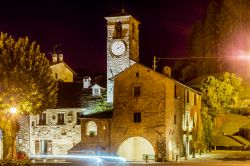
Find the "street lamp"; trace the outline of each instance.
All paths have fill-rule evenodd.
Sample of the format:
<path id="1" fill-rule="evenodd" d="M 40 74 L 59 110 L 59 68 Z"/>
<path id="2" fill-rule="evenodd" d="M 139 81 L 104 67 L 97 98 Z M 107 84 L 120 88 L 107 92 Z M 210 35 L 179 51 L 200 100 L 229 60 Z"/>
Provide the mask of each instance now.
<path id="1" fill-rule="evenodd" d="M 15 114 L 17 112 L 17 108 L 13 107 L 11 107 L 10 110 L 11 114 Z"/>

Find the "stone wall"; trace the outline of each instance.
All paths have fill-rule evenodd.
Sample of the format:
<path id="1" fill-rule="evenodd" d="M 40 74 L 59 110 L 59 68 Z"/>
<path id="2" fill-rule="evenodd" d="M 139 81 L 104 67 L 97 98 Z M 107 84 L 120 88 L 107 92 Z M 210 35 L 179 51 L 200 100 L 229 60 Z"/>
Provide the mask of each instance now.
<path id="1" fill-rule="evenodd" d="M 81 112 L 83 110 L 79 109 L 51 109 L 46 111 L 46 125 L 39 125 L 39 115 L 33 116 L 31 116 L 31 124 L 33 123 L 34 126 L 31 126 L 31 136 L 30 138 L 31 154 L 36 154 L 36 148 L 35 141 L 39 141 L 44 140 L 51 141 L 52 146 L 51 148 L 52 152 L 50 153 L 55 154 L 67 154 L 69 150 L 73 148 L 73 146 L 79 143 L 81 139 L 81 125 L 76 124 L 77 120 L 76 115 L 77 117 L 77 112 Z M 64 115 L 64 120 L 65 124 L 63 125 L 57 125 L 57 114 L 59 113 L 63 113 Z"/>
<path id="2" fill-rule="evenodd" d="M 139 60 L 139 41 L 138 43 L 139 37 L 138 22 L 130 16 L 126 16 L 122 17 L 106 17 L 107 21 L 107 101 L 109 102 L 113 102 L 113 83 L 110 79 L 126 69 L 127 68 L 132 65 L 137 61 Z M 121 57 L 115 57 L 111 54 L 110 45 L 114 39 L 115 29 L 115 23 L 119 21 L 123 22 L 122 23 L 122 35 L 120 39 L 124 41 L 126 44 L 126 50 L 125 54 L 120 56 Z M 133 22 L 137 28 L 134 33 L 136 33 L 136 41 L 131 39 L 132 23 Z"/>
<path id="3" fill-rule="evenodd" d="M 200 96 L 197 94 L 196 106 L 194 106 L 194 93 L 198 93 L 184 85 L 177 82 L 172 79 L 139 64 L 136 64 L 132 66 L 121 75 L 115 78 L 114 93 L 114 109 L 111 128 L 111 147 L 113 152 L 116 152 L 122 142 L 128 138 L 138 136 L 145 138 L 153 145 L 156 155 L 163 159 L 171 160 L 175 160 L 176 155 L 184 155 L 184 150 L 183 127 L 186 121 L 185 117 L 186 111 L 191 115 L 188 119 L 190 126 L 192 126 L 193 122 L 197 120 L 197 112 L 196 114 L 192 111 L 194 107 L 197 107 L 196 111 L 200 109 Z M 133 86 L 141 86 L 141 97 L 134 97 L 133 92 Z M 141 123 L 134 123 L 133 117 L 135 112 L 141 112 Z M 187 104 L 186 94 L 187 88 L 189 92 L 189 101 Z M 175 85 L 178 90 L 178 96 L 175 96 Z"/>
<path id="4" fill-rule="evenodd" d="M 30 117 L 28 116 L 20 116 L 17 121 L 20 126 L 20 129 L 17 134 L 17 151 L 22 151 L 26 153 L 27 154 L 29 154 L 29 148 L 30 132 Z"/>
<path id="5" fill-rule="evenodd" d="M 158 152 L 165 153 L 166 150 L 164 146 L 161 150 L 157 149 L 159 140 L 165 139 L 166 133 L 165 113 L 166 111 L 166 80 L 159 74 L 147 68 L 137 64 L 132 66 L 121 75 L 120 75 L 115 79 L 114 108 L 111 134 L 112 144 L 112 150 L 116 152 L 120 144 L 125 140 L 130 137 L 139 136 L 147 139 L 153 146 L 155 149 L 157 155 Z M 140 85 L 142 90 L 140 97 L 133 97 L 133 85 Z M 141 123 L 134 123 L 133 117 L 135 112 L 141 112 Z M 140 74 L 137 78 L 136 73 Z"/>
<path id="6" fill-rule="evenodd" d="M 100 154 L 102 154 L 100 153 L 106 154 L 110 152 L 110 120 L 108 119 L 87 118 L 86 118 L 84 119 L 82 119 L 81 124 L 82 127 L 81 132 L 82 133 L 81 138 L 81 145 L 80 149 L 84 151 L 85 150 L 91 150 L 94 152 L 92 153 Z M 91 136 L 86 133 L 87 127 L 87 123 L 89 122 L 92 121 L 96 123 L 97 127 L 97 135 Z"/>
<path id="7" fill-rule="evenodd" d="M 68 69 L 64 63 L 65 62 L 63 62 L 53 65 L 50 66 L 50 67 L 52 70 L 52 75 L 55 80 L 61 80 L 64 82 L 73 82 L 73 72 Z M 56 75 L 57 73 L 57 79 L 56 78 L 55 74 Z"/>
<path id="8" fill-rule="evenodd" d="M 35 154 L 35 141 L 38 140 L 47 140 L 52 141 L 52 154 L 67 154 L 70 149 L 74 147 L 73 146 L 80 142 L 80 125 L 73 126 L 65 125 L 59 125 L 57 126 L 40 126 L 32 127 L 31 130 L 31 154 Z"/>

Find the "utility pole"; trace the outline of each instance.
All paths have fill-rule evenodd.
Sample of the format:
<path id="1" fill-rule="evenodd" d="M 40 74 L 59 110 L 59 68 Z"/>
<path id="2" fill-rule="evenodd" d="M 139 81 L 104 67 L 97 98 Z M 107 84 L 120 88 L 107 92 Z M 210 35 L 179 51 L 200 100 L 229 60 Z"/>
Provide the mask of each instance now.
<path id="1" fill-rule="evenodd" d="M 156 56 L 154 56 L 153 61 L 153 66 L 152 64 L 153 70 L 156 70 L 157 66 L 156 64 L 158 61 Z"/>

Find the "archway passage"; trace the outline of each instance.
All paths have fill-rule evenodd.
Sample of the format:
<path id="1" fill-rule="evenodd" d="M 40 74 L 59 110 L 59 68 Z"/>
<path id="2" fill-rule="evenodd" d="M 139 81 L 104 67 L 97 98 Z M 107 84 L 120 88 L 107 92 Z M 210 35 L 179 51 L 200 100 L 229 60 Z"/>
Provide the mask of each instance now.
<path id="1" fill-rule="evenodd" d="M 149 159 L 153 157 L 155 154 L 155 153 L 154 149 L 152 145 L 149 141 L 144 138 L 140 137 L 130 137 L 121 143 L 118 149 L 118 152 L 117 152 L 119 156 L 124 158 L 129 161 L 141 161 L 145 159 L 145 155 L 149 155 Z"/>

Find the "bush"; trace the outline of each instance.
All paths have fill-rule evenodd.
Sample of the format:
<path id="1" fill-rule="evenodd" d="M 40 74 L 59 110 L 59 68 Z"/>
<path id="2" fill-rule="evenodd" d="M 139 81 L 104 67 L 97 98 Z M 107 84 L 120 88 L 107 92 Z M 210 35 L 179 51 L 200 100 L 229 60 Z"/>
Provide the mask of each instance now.
<path id="1" fill-rule="evenodd" d="M 2 159 L 4 160 L 0 160 L 0 166 L 31 166 L 31 162 L 28 160 L 14 160 Z"/>

